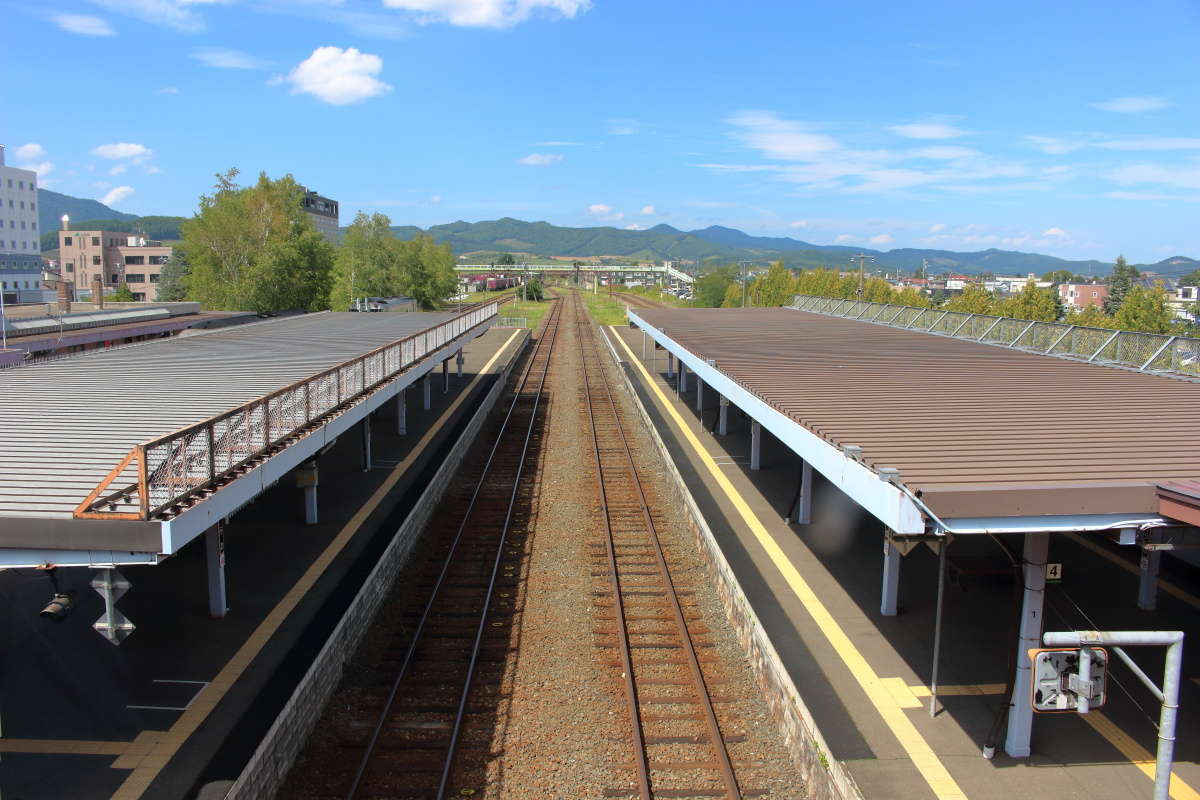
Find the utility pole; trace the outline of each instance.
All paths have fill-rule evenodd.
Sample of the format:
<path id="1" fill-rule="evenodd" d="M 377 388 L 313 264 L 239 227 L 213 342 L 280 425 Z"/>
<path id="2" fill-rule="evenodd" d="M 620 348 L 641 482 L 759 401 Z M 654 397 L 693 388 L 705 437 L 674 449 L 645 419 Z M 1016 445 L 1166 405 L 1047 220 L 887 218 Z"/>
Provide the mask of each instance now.
<path id="1" fill-rule="evenodd" d="M 865 290 L 865 263 L 868 259 L 875 260 L 863 253 L 859 253 L 852 257 L 852 259 L 858 259 L 859 263 L 859 285 L 857 291 L 859 298 L 863 297 Z"/>
<path id="2" fill-rule="evenodd" d="M 741 261 L 742 269 L 742 292 L 741 307 L 745 309 L 747 300 L 747 292 L 748 270 L 751 262 L 747 260 Z"/>

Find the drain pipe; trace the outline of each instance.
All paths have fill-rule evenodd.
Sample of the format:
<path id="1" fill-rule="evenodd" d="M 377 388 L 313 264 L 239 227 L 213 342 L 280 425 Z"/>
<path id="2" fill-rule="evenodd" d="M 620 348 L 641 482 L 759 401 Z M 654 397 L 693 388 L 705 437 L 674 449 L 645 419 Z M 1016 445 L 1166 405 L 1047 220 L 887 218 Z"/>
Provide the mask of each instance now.
<path id="1" fill-rule="evenodd" d="M 1072 632 L 1046 632 L 1042 639 L 1048 647 L 1091 647 L 1097 645 L 1108 645 L 1131 669 L 1161 703 L 1153 800 L 1168 800 L 1171 778 L 1182 661 L 1184 633 L 1180 631 L 1076 631 Z M 1168 647 L 1164 668 L 1163 686 L 1160 690 L 1122 649 L 1122 646 L 1164 646 Z M 1079 713 L 1087 713 L 1087 706 L 1084 702 L 1079 709 Z"/>

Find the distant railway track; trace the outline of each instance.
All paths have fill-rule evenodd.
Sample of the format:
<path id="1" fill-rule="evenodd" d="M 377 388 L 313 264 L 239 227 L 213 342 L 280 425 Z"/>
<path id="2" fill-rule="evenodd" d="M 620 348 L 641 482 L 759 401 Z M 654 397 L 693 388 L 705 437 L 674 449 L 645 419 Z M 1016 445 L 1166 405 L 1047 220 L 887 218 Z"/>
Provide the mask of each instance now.
<path id="1" fill-rule="evenodd" d="M 681 596 L 684 592 L 675 586 L 654 520 L 651 503 L 636 466 L 625 420 L 600 354 L 598 338 L 577 292 L 569 301 L 575 305 L 583 377 L 580 394 L 590 434 L 601 541 L 592 547 L 593 573 L 609 586 L 604 602 L 597 604 L 605 632 L 602 647 L 615 651 L 622 676 L 636 787 L 609 787 L 606 797 L 666 798 L 719 797 L 735 800 L 743 797 L 691 631 Z"/>
<path id="2" fill-rule="evenodd" d="M 643 308 L 668 308 L 666 304 L 639 295 L 622 292 L 613 292 L 614 296 L 634 307 Z"/>
<path id="3" fill-rule="evenodd" d="M 507 644 L 514 618 L 511 596 L 516 583 L 514 538 L 528 526 L 525 511 L 536 480 L 537 452 L 545 419 L 544 391 L 562 316 L 562 301 L 549 312 L 517 382 L 515 391 L 491 448 L 475 480 L 467 482 L 460 513 L 435 517 L 431 540 L 446 542 L 444 557 L 432 559 L 421 582 L 431 584 L 427 601 L 407 628 L 403 654 L 394 662 L 389 691 L 374 721 L 345 795 L 349 799 L 465 796 L 477 792 L 476 778 L 464 779 L 460 773 L 477 768 L 478 763 L 462 765 L 464 750 L 479 751 L 480 745 L 463 735 L 480 664 L 503 663 L 503 656 L 495 653 Z"/>

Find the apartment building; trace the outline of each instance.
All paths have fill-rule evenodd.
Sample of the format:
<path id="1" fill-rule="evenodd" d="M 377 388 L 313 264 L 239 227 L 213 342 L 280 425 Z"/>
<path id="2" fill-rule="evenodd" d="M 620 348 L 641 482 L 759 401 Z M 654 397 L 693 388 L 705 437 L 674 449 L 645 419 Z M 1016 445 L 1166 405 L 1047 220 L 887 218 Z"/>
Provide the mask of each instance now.
<path id="1" fill-rule="evenodd" d="M 1102 284 L 1091 284 L 1063 283 L 1058 286 L 1059 296 L 1065 308 L 1081 310 L 1090 306 L 1102 307 L 1108 295 L 1108 287 Z"/>
<path id="2" fill-rule="evenodd" d="M 74 299 L 81 299 L 81 295 L 90 295 L 94 279 L 98 276 L 104 288 L 115 291 L 121 284 L 127 285 L 137 300 L 155 300 L 161 271 L 173 252 L 173 248 L 136 234 L 96 230 L 82 231 L 69 229 L 69 220 L 64 220 L 64 227 L 58 232 L 61 275 L 75 287 Z"/>
<path id="3" fill-rule="evenodd" d="M 0 144 L 0 254 L 15 254 L 38 255 L 40 251 L 39 242 L 37 200 L 37 175 L 35 171 L 6 166 L 4 158 L 5 148 Z"/>
<path id="4" fill-rule="evenodd" d="M 339 210 L 337 201 L 326 198 L 303 187 L 299 187 L 304 191 L 303 204 L 304 210 L 313 221 L 316 228 L 329 242 L 336 244 L 340 243 Z"/>

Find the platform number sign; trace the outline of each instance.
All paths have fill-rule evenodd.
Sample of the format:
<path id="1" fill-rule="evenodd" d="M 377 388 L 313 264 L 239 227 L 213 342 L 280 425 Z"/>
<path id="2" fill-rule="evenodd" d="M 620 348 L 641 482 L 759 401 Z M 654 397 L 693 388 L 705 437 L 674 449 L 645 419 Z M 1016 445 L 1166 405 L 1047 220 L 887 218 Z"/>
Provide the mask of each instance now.
<path id="1" fill-rule="evenodd" d="M 1045 566 L 1045 579 L 1046 583 L 1060 583 L 1062 579 L 1062 563 L 1047 563 Z"/>

